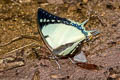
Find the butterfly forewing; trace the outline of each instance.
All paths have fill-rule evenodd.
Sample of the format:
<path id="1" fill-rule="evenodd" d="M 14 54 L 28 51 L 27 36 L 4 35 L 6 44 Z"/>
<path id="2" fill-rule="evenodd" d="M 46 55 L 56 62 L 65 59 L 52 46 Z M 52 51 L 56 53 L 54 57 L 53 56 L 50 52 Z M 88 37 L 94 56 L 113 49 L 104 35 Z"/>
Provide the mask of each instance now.
<path id="1" fill-rule="evenodd" d="M 62 18 L 49 13 L 41 8 L 39 8 L 38 11 L 38 17 L 37 15 L 39 26 L 40 24 L 40 28 L 43 28 L 44 26 L 44 25 L 58 23 L 62 23 L 60 22 L 65 23 L 70 23 L 70 21 L 65 18 Z"/>

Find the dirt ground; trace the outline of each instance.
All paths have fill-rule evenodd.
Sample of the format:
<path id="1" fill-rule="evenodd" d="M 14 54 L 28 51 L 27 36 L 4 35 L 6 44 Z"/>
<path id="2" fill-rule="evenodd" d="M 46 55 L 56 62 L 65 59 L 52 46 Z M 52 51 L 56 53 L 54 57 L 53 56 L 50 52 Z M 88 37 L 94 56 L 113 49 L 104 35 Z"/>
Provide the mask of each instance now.
<path id="1" fill-rule="evenodd" d="M 24 35 L 34 36 L 37 37 L 37 40 L 23 38 L 3 47 L 0 47 L 0 80 L 120 80 L 120 1 L 118 0 L 62 0 L 64 1 L 59 3 L 60 0 L 55 0 L 59 2 L 48 3 L 50 2 L 50 0 L 46 1 L 47 0 L 0 0 L 0 45 L 6 43 L 19 36 Z M 51 13 L 56 15 L 62 17 L 74 20 L 74 21 L 81 22 L 89 18 L 90 15 L 90 19 L 86 26 L 85 26 L 87 30 L 98 30 L 101 32 L 100 35 L 96 36 L 93 41 L 89 42 L 83 46 L 82 45 L 82 49 L 85 53 L 87 55 L 88 63 L 93 64 L 94 64 L 100 67 L 100 69 L 98 70 L 93 70 L 82 68 L 79 66 L 73 64 L 67 59 L 60 59 L 59 62 L 61 64 L 61 68 L 59 71 L 57 68 L 57 64 L 53 61 L 48 59 L 44 59 L 35 55 L 36 51 L 35 52 L 34 48 L 38 48 L 37 51 L 39 52 L 39 55 L 44 55 L 46 56 L 48 52 L 46 49 L 39 48 L 37 47 L 42 46 L 44 46 L 37 29 L 37 23 L 36 19 L 37 19 L 36 13 L 37 15 L 37 10 L 39 7 L 44 9 Z"/>

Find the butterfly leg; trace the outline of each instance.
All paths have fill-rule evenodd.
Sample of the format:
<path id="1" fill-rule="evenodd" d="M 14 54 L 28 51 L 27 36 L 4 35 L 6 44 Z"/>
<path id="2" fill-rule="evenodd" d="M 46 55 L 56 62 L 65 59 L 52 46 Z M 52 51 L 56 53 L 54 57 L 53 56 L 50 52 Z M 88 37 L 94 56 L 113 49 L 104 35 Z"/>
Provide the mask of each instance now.
<path id="1" fill-rule="evenodd" d="M 50 58 L 50 59 L 56 61 L 54 62 L 58 65 L 58 69 L 62 68 L 61 67 L 58 61 L 58 57 L 57 57 L 54 55 L 53 54 Z"/>
<path id="2" fill-rule="evenodd" d="M 68 59 L 74 64 L 77 62 L 73 61 L 70 57 Z"/>
<path id="3" fill-rule="evenodd" d="M 54 59 L 57 65 L 58 65 L 58 69 L 62 68 L 61 67 L 58 61 L 58 59 L 54 54 Z"/>
<path id="4" fill-rule="evenodd" d="M 35 50 L 37 49 L 32 48 L 32 49 L 34 52 L 37 58 L 40 60 L 40 58 L 47 59 L 55 60 L 56 64 L 58 65 L 58 69 L 62 68 L 61 67 L 58 61 L 58 58 L 54 55 L 48 56 L 50 57 L 39 56 L 37 51 Z"/>
<path id="5" fill-rule="evenodd" d="M 59 63 L 58 64 L 58 60 L 55 60 L 56 64 L 58 65 L 58 69 L 62 68 L 61 67 Z"/>

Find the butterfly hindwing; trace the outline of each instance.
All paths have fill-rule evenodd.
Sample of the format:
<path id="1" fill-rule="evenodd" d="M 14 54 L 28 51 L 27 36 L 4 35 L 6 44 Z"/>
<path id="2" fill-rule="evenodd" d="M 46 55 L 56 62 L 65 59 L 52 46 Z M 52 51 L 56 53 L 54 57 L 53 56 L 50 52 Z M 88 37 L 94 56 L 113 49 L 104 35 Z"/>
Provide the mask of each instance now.
<path id="1" fill-rule="evenodd" d="M 82 63 L 87 62 L 86 56 L 85 55 L 83 51 L 80 52 L 80 53 L 74 56 L 73 60 L 79 62 L 84 62 Z"/>

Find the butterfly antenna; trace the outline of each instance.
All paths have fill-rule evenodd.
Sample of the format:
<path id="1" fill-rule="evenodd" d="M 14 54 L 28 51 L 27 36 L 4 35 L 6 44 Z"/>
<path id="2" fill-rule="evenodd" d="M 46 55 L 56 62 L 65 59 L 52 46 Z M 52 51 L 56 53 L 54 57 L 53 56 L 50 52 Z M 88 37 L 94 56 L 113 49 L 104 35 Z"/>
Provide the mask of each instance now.
<path id="1" fill-rule="evenodd" d="M 89 19 L 86 20 L 80 24 L 83 26 L 87 23 Z"/>

